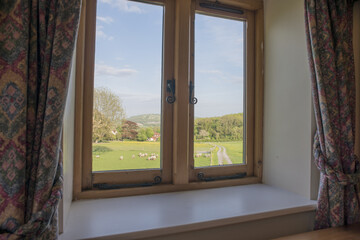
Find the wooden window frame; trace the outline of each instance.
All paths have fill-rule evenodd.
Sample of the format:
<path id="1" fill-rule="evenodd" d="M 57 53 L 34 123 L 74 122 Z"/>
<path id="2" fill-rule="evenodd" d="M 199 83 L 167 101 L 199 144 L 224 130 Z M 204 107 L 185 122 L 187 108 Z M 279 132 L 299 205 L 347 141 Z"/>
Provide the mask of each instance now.
<path id="1" fill-rule="evenodd" d="M 154 181 L 155 177 L 160 176 L 162 180 L 162 183 L 171 183 L 172 151 L 172 107 L 166 103 L 166 98 L 168 94 L 166 91 L 166 80 L 162 81 L 162 96 L 166 96 L 161 99 L 161 145 L 161 153 L 162 165 L 160 169 L 133 170 L 111 171 L 106 171 L 92 172 L 92 161 L 87 161 L 86 159 L 92 159 L 91 152 L 92 142 L 87 140 L 83 149 L 86 152 L 85 161 L 89 162 L 83 170 L 86 176 L 83 176 L 83 184 L 85 180 L 86 188 L 91 189 L 94 184 L 125 184 L 150 183 Z M 174 31 L 172 27 L 173 23 L 173 6 L 171 1 L 163 0 L 148 1 L 142 0 L 138 2 L 149 2 L 153 4 L 164 6 L 164 13 L 163 50 L 164 54 L 163 55 L 163 70 L 162 74 L 164 79 L 171 79 L 173 75 L 173 53 L 172 46 Z M 84 86 L 84 91 L 89 93 L 87 99 L 93 99 L 92 95 L 93 87 L 93 76 L 89 76 L 89 84 Z M 87 102 L 91 102 L 91 104 L 85 104 L 90 108 L 83 112 L 83 115 L 86 119 L 92 119 L 92 100 Z M 95 39 L 95 23 L 91 22 L 90 26 L 85 24 L 86 31 Z M 92 4 L 86 10 L 91 16 L 96 15 L 96 0 L 92 0 Z M 92 133 L 92 125 L 88 124 L 84 130 L 88 133 Z M 89 66 L 88 71 L 93 73 L 94 70 L 93 66 Z M 90 51 L 94 52 L 94 47 L 89 45 Z M 94 56 L 90 56 L 86 59 L 94 59 Z M 89 44 L 95 45 L 95 41 L 93 41 Z M 89 178 L 88 176 L 91 176 L 91 183 Z M 91 136 L 86 136 L 87 138 L 91 138 Z"/>
<path id="2" fill-rule="evenodd" d="M 196 13 L 210 16 L 244 21 L 245 25 L 245 49 L 246 53 L 244 54 L 246 59 L 245 68 L 246 69 L 244 89 L 245 101 L 245 124 L 244 135 L 245 142 L 244 146 L 245 154 L 244 158 L 245 162 L 244 164 L 239 164 L 196 168 L 194 168 L 194 153 L 193 149 L 194 145 L 193 137 L 194 125 L 194 105 L 190 105 L 191 110 L 190 111 L 190 148 L 189 154 L 190 164 L 190 181 L 197 181 L 199 172 L 203 174 L 207 177 L 214 177 L 232 175 L 242 173 L 246 173 L 246 176 L 253 176 L 254 172 L 254 167 L 252 163 L 254 158 L 254 142 L 253 138 L 254 134 L 254 117 L 255 88 L 254 90 L 255 82 L 254 80 L 255 76 L 255 57 L 255 46 L 254 42 L 255 36 L 255 26 L 254 11 L 251 11 L 242 9 L 244 13 L 240 15 L 223 11 L 210 9 L 201 7 L 200 3 L 209 1 L 197 0 L 192 2 L 191 50 L 190 71 L 191 77 L 195 85 L 196 80 L 194 74 L 195 40 L 194 42 L 195 28 L 195 15 Z"/>
<path id="3" fill-rule="evenodd" d="M 166 130 L 169 134 L 162 136 L 162 170 L 92 172 L 92 122 L 87 120 L 92 118 L 92 102 L 93 96 L 94 74 L 96 12 L 96 0 L 84 0 L 82 6 L 76 52 L 76 80 L 74 177 L 73 200 L 82 199 L 127 196 L 175 191 L 200 189 L 258 183 L 262 181 L 263 88 L 263 4 L 261 0 L 222 0 L 218 2 L 243 9 L 245 13 L 240 19 L 244 20 L 244 16 L 248 24 L 247 37 L 246 41 L 252 52 L 246 55 L 246 116 L 245 125 L 246 129 L 245 152 L 246 165 L 237 165 L 202 168 L 194 168 L 193 145 L 194 106 L 189 104 L 189 93 L 188 88 L 190 79 L 194 80 L 194 21 L 195 11 L 213 15 L 225 16 L 229 18 L 239 19 L 238 15 L 230 14 L 213 10 L 204 10 L 199 5 L 199 0 L 138 0 L 138 1 L 164 5 L 163 62 L 168 65 L 163 67 L 162 98 L 162 129 Z M 139 187 L 104 190 L 100 190 L 93 187 L 96 183 L 119 184 L 142 182 L 148 182 L 162 173 L 162 184 L 149 187 Z M 197 182 L 197 174 L 201 171 L 212 176 L 218 176 L 244 172 L 248 173 L 246 178 L 205 182 Z M 166 80 L 175 78 L 176 90 L 175 94 L 177 101 L 172 105 L 166 103 Z"/>

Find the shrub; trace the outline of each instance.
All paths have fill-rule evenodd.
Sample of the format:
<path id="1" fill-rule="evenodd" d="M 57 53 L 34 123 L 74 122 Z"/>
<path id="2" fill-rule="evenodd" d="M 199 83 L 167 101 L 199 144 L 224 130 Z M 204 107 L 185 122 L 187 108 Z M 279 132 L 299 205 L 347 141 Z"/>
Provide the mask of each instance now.
<path id="1" fill-rule="evenodd" d="M 113 150 L 109 148 L 104 146 L 93 146 L 92 152 L 99 152 L 97 153 L 104 152 L 108 152 Z"/>

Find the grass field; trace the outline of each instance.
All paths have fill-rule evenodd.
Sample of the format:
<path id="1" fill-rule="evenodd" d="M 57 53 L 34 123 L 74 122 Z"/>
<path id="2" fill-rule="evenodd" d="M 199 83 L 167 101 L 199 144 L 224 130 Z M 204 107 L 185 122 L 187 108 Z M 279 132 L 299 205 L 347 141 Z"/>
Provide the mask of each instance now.
<path id="1" fill-rule="evenodd" d="M 196 153 L 200 152 L 202 153 L 201 157 L 194 158 L 195 162 L 195 167 L 199 167 L 210 166 L 211 162 L 211 158 L 205 156 L 205 153 L 210 153 L 211 151 L 212 145 L 207 143 L 195 143 L 194 148 L 194 152 Z"/>
<path id="2" fill-rule="evenodd" d="M 220 145 L 226 148 L 226 151 L 233 164 L 242 164 L 244 163 L 243 156 L 243 142 L 239 142 L 222 142 L 217 144 Z"/>
<path id="3" fill-rule="evenodd" d="M 154 160 L 147 160 L 151 154 L 156 154 L 160 156 L 160 142 L 155 142 L 114 141 L 106 143 L 101 143 L 93 144 L 93 171 L 125 170 L 134 169 L 142 169 L 161 168 L 160 157 L 158 157 Z M 195 167 L 201 167 L 214 165 L 218 165 L 217 152 L 217 148 L 214 147 L 214 143 L 195 143 L 194 150 L 195 153 L 202 153 L 200 157 L 195 158 Z M 233 163 L 242 163 L 242 142 L 222 142 L 217 144 L 225 147 L 228 155 Z M 147 154 L 148 155 L 140 158 L 139 153 Z M 212 157 L 206 157 L 205 154 L 210 154 Z"/>

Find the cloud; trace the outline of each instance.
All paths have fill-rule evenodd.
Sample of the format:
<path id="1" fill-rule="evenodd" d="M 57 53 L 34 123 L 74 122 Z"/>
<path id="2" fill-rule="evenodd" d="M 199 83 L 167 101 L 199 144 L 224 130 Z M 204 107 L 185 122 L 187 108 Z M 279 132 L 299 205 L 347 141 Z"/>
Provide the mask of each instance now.
<path id="1" fill-rule="evenodd" d="M 127 100 L 136 101 L 140 103 L 145 102 L 149 102 L 158 101 L 160 104 L 161 96 L 160 92 L 159 90 L 159 94 L 143 93 L 132 93 L 126 92 L 117 93 L 125 100 Z"/>
<path id="2" fill-rule="evenodd" d="M 218 70 L 198 70 L 198 72 L 206 74 L 223 74 L 222 71 Z"/>
<path id="3" fill-rule="evenodd" d="M 141 13 L 144 11 L 139 7 L 134 4 L 135 3 L 130 3 L 126 0 L 99 0 L 103 3 L 105 3 L 111 5 L 111 6 L 116 8 L 120 10 L 121 11 L 128 12 Z"/>
<path id="4" fill-rule="evenodd" d="M 127 68 L 118 68 L 111 66 L 103 64 L 96 64 L 95 67 L 95 74 L 98 75 L 105 75 L 110 76 L 123 77 L 132 75 L 137 73 L 137 71 L 133 69 Z"/>
<path id="5" fill-rule="evenodd" d="M 211 39 L 211 43 L 215 43 L 214 49 L 221 54 L 219 56 L 223 60 L 225 60 L 229 63 L 233 63 L 239 66 L 243 65 L 244 49 L 243 51 L 244 38 L 243 31 L 241 31 L 246 25 L 241 22 L 236 20 L 232 20 L 199 15 L 197 19 L 200 23 L 201 28 L 195 29 L 199 31 L 198 36 L 201 34 L 202 42 L 205 39 Z"/>
<path id="6" fill-rule="evenodd" d="M 105 17 L 97 16 L 96 18 L 97 20 L 105 23 L 108 24 L 112 23 L 114 21 L 111 17 L 107 16 Z"/>
<path id="7" fill-rule="evenodd" d="M 102 38 L 103 39 L 108 40 L 110 41 L 114 39 L 114 37 L 106 34 L 102 29 L 103 29 L 103 26 L 97 26 L 96 31 L 96 38 L 98 39 Z"/>

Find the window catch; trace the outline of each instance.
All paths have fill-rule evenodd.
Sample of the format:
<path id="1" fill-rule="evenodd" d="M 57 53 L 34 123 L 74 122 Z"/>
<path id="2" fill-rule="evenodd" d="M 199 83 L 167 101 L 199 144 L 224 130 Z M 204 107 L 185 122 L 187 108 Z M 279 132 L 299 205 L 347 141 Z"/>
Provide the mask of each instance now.
<path id="1" fill-rule="evenodd" d="M 190 81 L 189 90 L 189 100 L 190 104 L 197 104 L 198 100 L 196 97 L 193 97 L 194 89 L 194 85 L 192 81 Z"/>
<path id="2" fill-rule="evenodd" d="M 176 99 L 175 96 L 175 79 L 170 79 L 172 80 L 167 80 L 167 93 L 168 91 L 171 95 L 167 97 L 166 96 L 166 101 L 170 104 L 174 103 Z"/>
<path id="3" fill-rule="evenodd" d="M 233 179 L 237 179 L 246 177 L 246 172 L 233 175 L 227 176 L 208 177 L 205 177 L 205 174 L 201 172 L 199 172 L 197 176 L 198 180 L 201 181 L 209 182 L 209 181 L 226 180 Z"/>
<path id="4" fill-rule="evenodd" d="M 217 10 L 223 11 L 227 12 L 232 13 L 243 15 L 244 13 L 245 12 L 241 9 L 235 7 L 222 4 L 217 1 L 215 2 L 204 1 L 199 3 L 200 7 L 202 7 Z"/>
<path id="5" fill-rule="evenodd" d="M 153 182 L 149 182 L 132 184 L 105 184 L 107 183 L 94 184 L 93 186 L 96 188 L 103 190 L 118 189 L 123 188 L 140 187 L 144 187 L 153 186 L 161 183 L 162 182 L 162 178 L 160 176 L 156 176 Z"/>

